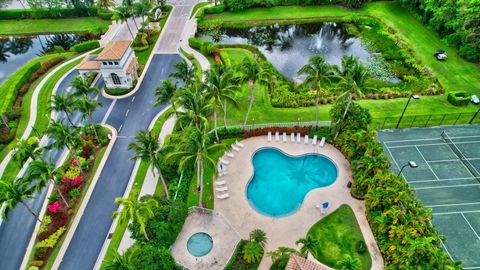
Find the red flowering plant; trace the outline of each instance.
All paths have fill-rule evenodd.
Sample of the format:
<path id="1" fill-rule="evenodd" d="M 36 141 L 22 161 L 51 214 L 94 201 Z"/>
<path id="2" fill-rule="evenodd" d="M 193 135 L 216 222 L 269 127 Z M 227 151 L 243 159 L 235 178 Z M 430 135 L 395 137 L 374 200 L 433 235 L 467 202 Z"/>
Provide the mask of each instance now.
<path id="1" fill-rule="evenodd" d="M 79 166 L 79 164 L 76 160 L 72 160 L 71 163 L 71 165 L 75 166 Z"/>
<path id="2" fill-rule="evenodd" d="M 83 180 L 82 176 L 76 176 L 72 181 L 73 186 L 75 186 L 79 185 L 82 181 Z"/>
<path id="3" fill-rule="evenodd" d="M 57 201 L 54 202 L 50 204 L 49 204 L 47 208 L 50 213 L 56 213 L 60 211 L 61 210 L 61 206 L 59 202 Z"/>

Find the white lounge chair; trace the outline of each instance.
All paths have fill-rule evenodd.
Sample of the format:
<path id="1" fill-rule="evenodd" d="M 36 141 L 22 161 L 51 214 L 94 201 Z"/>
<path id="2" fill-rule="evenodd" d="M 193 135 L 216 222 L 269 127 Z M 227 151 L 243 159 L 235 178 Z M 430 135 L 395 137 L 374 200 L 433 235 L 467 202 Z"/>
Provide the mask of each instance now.
<path id="1" fill-rule="evenodd" d="M 271 142 L 272 140 L 272 136 L 271 132 L 268 132 L 268 142 Z"/>
<path id="2" fill-rule="evenodd" d="M 283 132 L 283 142 L 287 142 L 287 136 L 286 132 Z"/>
<path id="3" fill-rule="evenodd" d="M 317 135 L 314 135 L 313 139 L 312 140 L 312 145 L 316 145 L 317 143 Z"/>
<path id="4" fill-rule="evenodd" d="M 279 132 L 277 131 L 275 134 L 275 141 L 279 142 L 278 141 L 280 140 L 279 136 Z"/>
<path id="5" fill-rule="evenodd" d="M 232 158 L 234 158 L 234 154 L 232 152 L 228 152 L 226 153 L 227 157 Z"/>
<path id="6" fill-rule="evenodd" d="M 295 142 L 295 134 L 293 133 L 291 133 L 291 142 Z"/>
<path id="7" fill-rule="evenodd" d="M 224 181 L 215 181 L 215 185 L 218 186 L 222 186 L 226 184 L 226 181 L 222 180 Z"/>
<path id="8" fill-rule="evenodd" d="M 226 165 L 230 164 L 230 162 L 221 158 L 219 160 L 222 164 Z"/>
<path id="9" fill-rule="evenodd" d="M 234 145 L 231 146 L 234 151 L 239 152 L 240 150 L 240 148 L 239 148 Z"/>
<path id="10" fill-rule="evenodd" d="M 301 134 L 299 133 L 297 133 L 297 143 L 300 143 L 301 141 Z"/>
<path id="11" fill-rule="evenodd" d="M 220 192 L 228 191 L 228 187 L 224 186 L 222 187 L 217 187 L 216 190 Z"/>
<path id="12" fill-rule="evenodd" d="M 244 144 L 240 142 L 236 141 L 235 140 L 235 145 L 241 148 L 244 148 Z"/>
<path id="13" fill-rule="evenodd" d="M 325 143 L 325 139 L 326 141 L 325 137 L 322 137 L 322 138 L 319 144 L 320 147 L 324 147 Z"/>
<path id="14" fill-rule="evenodd" d="M 224 194 L 217 195 L 217 198 L 222 200 L 225 199 L 229 198 L 229 194 L 228 193 L 224 193 Z"/>
<path id="15" fill-rule="evenodd" d="M 304 143 L 307 144 L 309 143 L 309 135 L 305 135 Z"/>

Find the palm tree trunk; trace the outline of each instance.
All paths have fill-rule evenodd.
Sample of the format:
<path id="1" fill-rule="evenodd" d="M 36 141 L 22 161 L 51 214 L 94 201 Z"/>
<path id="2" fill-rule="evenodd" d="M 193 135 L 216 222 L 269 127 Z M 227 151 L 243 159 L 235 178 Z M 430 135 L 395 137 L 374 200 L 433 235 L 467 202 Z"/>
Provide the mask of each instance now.
<path id="1" fill-rule="evenodd" d="M 67 119 L 71 126 L 76 127 L 71 120 L 69 114 L 68 113 L 64 111 L 65 115 L 66 115 Z"/>
<path id="2" fill-rule="evenodd" d="M 224 128 L 227 129 L 227 102 L 225 98 L 223 106 L 224 116 L 223 115 L 224 119 Z"/>
<path id="3" fill-rule="evenodd" d="M 25 10 L 26 8 L 26 7 L 23 2 L 22 0 L 19 0 L 20 3 Z"/>
<path id="4" fill-rule="evenodd" d="M 166 199 L 170 199 L 168 191 L 168 188 L 166 184 L 165 180 L 161 171 L 160 168 L 157 168 L 158 169 L 160 178 L 164 187 L 166 197 L 168 198 Z M 160 165 L 158 166 L 160 167 Z"/>
<path id="5" fill-rule="evenodd" d="M 197 160 L 197 189 L 200 188 L 200 168 L 201 170 L 200 160 Z"/>
<path id="6" fill-rule="evenodd" d="M 68 145 L 66 145 L 67 148 L 72 155 L 74 160 L 78 163 L 78 166 L 80 170 L 81 175 L 83 175 L 83 168 L 82 170 L 81 165 L 76 154 L 76 150 L 75 152 L 74 149 L 73 149 Z"/>
<path id="7" fill-rule="evenodd" d="M 202 207 L 203 191 L 203 179 L 204 173 L 203 162 L 200 162 L 201 166 L 200 184 L 200 188 L 199 201 L 199 207 Z"/>
<path id="8" fill-rule="evenodd" d="M 139 29 L 135 19 L 135 16 L 132 16 L 131 19 L 132 19 L 137 30 L 138 32 Z"/>
<path id="9" fill-rule="evenodd" d="M 320 85 L 319 83 L 316 93 L 316 99 L 315 103 L 316 109 L 316 130 L 318 130 L 319 116 L 319 109 L 318 105 L 319 101 L 319 91 Z"/>
<path id="10" fill-rule="evenodd" d="M 145 238 L 148 243 L 149 239 L 149 238 L 146 232 L 146 228 L 143 233 Z"/>
<path id="11" fill-rule="evenodd" d="M 125 22 L 130 33 L 133 41 L 134 37 L 135 38 L 132 31 L 131 30 L 131 29 L 128 23 L 128 17 L 125 21 Z"/>
<path id="12" fill-rule="evenodd" d="M 54 187 L 57 191 L 60 196 L 67 207 L 69 207 L 69 205 L 60 189 L 54 179 L 53 178 L 51 179 L 50 180 Z"/>
<path id="13" fill-rule="evenodd" d="M 173 108 L 176 119 L 178 120 L 178 114 L 175 104 L 175 102 L 171 101 L 170 100 L 171 104 L 172 108 Z M 184 129 L 183 126 L 183 125 L 179 120 L 178 122 L 182 131 Z"/>
<path id="14" fill-rule="evenodd" d="M 245 120 L 243 125 L 244 129 L 247 123 L 249 114 L 253 105 L 254 99 L 255 86 L 255 82 L 253 82 L 252 87 L 252 92 L 250 102 L 246 115 Z"/>
<path id="15" fill-rule="evenodd" d="M 42 225 L 44 224 L 42 220 L 41 221 L 39 217 L 24 201 L 20 201 L 21 204 L 36 218 Z"/>
<path id="16" fill-rule="evenodd" d="M 215 109 L 214 114 L 214 129 L 217 143 L 218 141 L 219 143 L 219 138 L 217 128 L 217 113 Z"/>
<path id="17" fill-rule="evenodd" d="M 350 106 L 352 102 L 352 94 L 350 94 L 348 100 L 348 102 L 343 115 L 342 118 L 344 120 L 348 112 Z M 333 141 L 337 141 L 336 140 L 340 132 L 340 129 L 338 129 L 334 137 Z"/>

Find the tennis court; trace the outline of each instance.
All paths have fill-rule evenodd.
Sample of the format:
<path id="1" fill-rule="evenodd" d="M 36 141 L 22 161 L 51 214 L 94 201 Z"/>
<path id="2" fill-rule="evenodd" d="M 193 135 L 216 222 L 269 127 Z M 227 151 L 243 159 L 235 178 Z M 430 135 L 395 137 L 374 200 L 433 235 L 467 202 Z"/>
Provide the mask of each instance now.
<path id="1" fill-rule="evenodd" d="M 480 269 L 480 125 L 471 125 L 467 126 L 458 126 L 388 130 L 382 130 L 378 132 L 378 139 L 383 144 L 385 152 L 392 162 L 392 170 L 399 172 L 401 167 L 411 161 L 415 161 L 419 167 L 415 168 L 406 167 L 402 173 L 405 178 L 416 190 L 416 194 L 423 202 L 425 206 L 433 209 L 433 222 L 446 238 L 444 248 L 452 259 L 463 261 L 463 269 Z"/>

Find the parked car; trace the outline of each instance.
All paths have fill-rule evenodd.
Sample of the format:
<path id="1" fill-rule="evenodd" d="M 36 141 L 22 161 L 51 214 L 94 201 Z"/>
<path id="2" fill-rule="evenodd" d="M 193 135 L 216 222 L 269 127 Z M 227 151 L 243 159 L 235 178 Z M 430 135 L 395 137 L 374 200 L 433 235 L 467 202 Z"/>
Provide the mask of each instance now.
<path id="1" fill-rule="evenodd" d="M 476 95 L 472 95 L 471 98 L 471 102 L 476 105 L 480 104 L 480 100 Z"/>
<path id="2" fill-rule="evenodd" d="M 437 60 L 442 61 L 447 59 L 447 55 L 446 51 L 442 50 L 437 50 L 434 54 L 434 56 Z"/>

